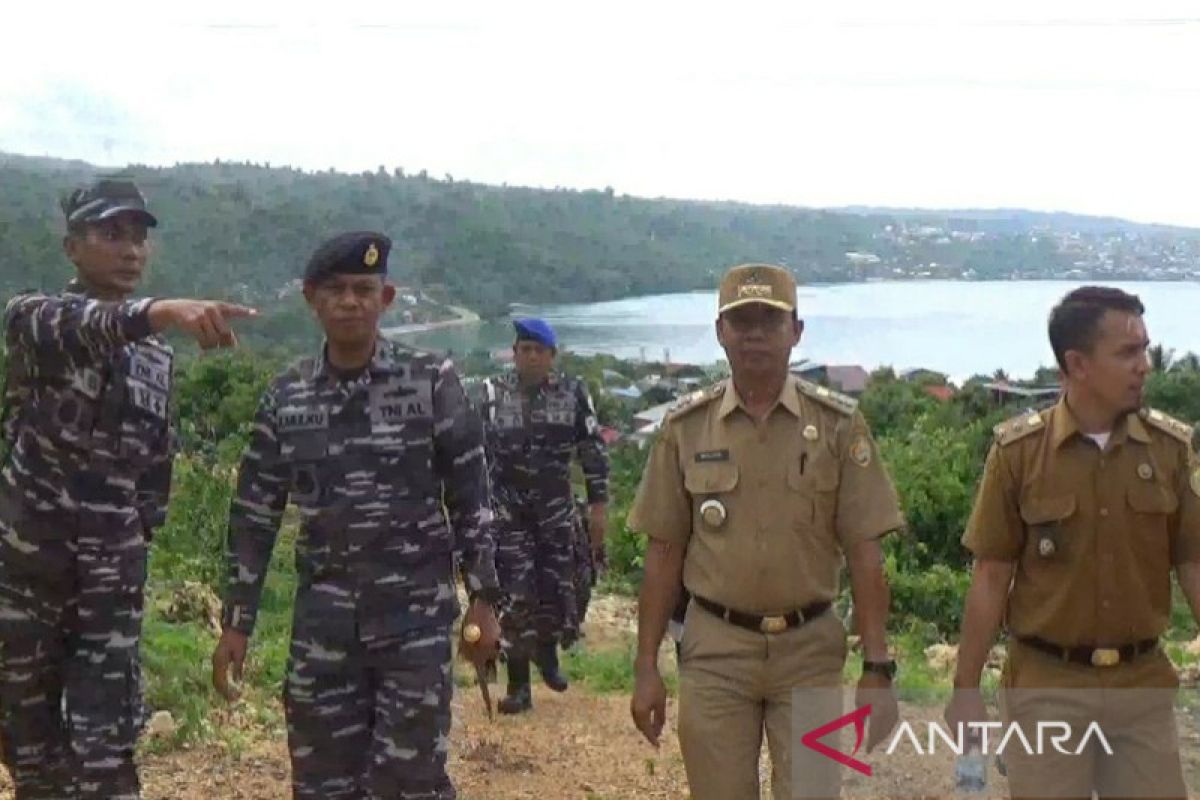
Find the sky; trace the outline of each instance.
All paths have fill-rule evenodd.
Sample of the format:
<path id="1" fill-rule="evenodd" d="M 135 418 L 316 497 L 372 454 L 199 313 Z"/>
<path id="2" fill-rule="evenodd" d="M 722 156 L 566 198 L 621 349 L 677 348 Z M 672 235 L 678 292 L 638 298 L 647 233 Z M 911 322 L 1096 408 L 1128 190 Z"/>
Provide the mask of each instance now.
<path id="1" fill-rule="evenodd" d="M 1200 227 L 1200 4 L 1170 1 L 795 0 L 781 3 L 626 0 L 586 3 L 457 0 L 453 3 L 210 1 L 202 3 L 11 3 L 0 58 L 0 151 L 83 159 L 100 165 L 200 163 L 218 159 L 345 171 L 401 168 L 488 183 L 544 187 L 605 188 L 636 196 L 732 200 L 817 207 L 868 206 L 1058 210 Z"/>

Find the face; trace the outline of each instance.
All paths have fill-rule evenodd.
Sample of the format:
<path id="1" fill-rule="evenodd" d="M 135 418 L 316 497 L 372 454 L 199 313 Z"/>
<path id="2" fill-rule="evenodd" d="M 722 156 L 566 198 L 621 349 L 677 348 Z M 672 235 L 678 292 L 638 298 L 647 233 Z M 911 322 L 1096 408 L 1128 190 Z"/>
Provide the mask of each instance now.
<path id="1" fill-rule="evenodd" d="M 1149 371 L 1147 352 L 1150 343 L 1144 322 L 1139 315 L 1127 312 L 1107 310 L 1101 318 L 1097 327 L 1096 338 L 1090 353 L 1068 350 L 1065 357 L 1069 379 L 1114 413 L 1124 413 L 1138 409 L 1142 405 L 1145 379 Z"/>
<path id="2" fill-rule="evenodd" d="M 539 383 L 547 377 L 554 363 L 556 351 L 539 342 L 527 340 L 520 340 L 513 345 L 514 363 L 519 377 L 523 382 L 533 384 Z"/>
<path id="3" fill-rule="evenodd" d="M 728 310 L 719 316 L 716 323 L 717 338 L 724 349 L 734 374 L 761 375 L 786 374 L 792 349 L 799 343 L 804 325 L 788 311 L 759 303 L 752 303 Z"/>
<path id="4" fill-rule="evenodd" d="M 347 346 L 359 346 L 372 342 L 376 334 L 380 317 L 394 299 L 395 287 L 378 275 L 365 275 L 337 274 L 316 283 L 305 283 L 304 295 L 331 343 Z"/>
<path id="5" fill-rule="evenodd" d="M 83 283 L 104 299 L 123 298 L 133 293 L 140 282 L 146 265 L 148 253 L 146 224 L 139 215 L 133 212 L 123 212 L 109 219 L 89 225 L 80 233 L 68 235 L 64 240 L 64 251 L 76 268 Z"/>

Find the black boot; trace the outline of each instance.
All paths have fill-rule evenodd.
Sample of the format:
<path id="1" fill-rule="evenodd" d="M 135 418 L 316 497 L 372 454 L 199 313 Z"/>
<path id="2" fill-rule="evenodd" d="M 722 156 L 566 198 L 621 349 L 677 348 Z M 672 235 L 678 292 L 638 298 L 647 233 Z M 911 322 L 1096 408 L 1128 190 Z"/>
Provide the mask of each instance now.
<path id="1" fill-rule="evenodd" d="M 566 677 L 560 671 L 559 667 L 556 642 L 539 644 L 537 664 L 542 675 L 543 681 L 549 688 L 556 692 L 564 692 L 568 689 L 569 683 Z"/>
<path id="2" fill-rule="evenodd" d="M 530 682 L 530 664 L 528 659 L 509 657 L 507 664 L 508 675 L 507 696 L 497 702 L 497 710 L 503 714 L 516 714 L 532 710 L 532 696 Z"/>

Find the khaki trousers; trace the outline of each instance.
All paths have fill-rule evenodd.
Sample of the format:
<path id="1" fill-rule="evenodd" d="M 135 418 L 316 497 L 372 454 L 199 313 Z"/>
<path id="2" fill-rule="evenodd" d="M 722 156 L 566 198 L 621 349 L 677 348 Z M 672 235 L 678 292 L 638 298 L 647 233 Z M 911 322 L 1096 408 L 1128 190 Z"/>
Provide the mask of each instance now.
<path id="1" fill-rule="evenodd" d="M 1014 741 L 1001 754 L 1008 768 L 1010 794 L 1014 797 L 1091 798 L 1093 790 L 1102 798 L 1186 798 L 1187 793 L 1183 778 L 1173 706 L 1179 680 L 1170 661 L 1160 650 L 1144 654 L 1129 662 L 1110 667 L 1095 667 L 1069 663 L 1018 642 L 1012 643 L 1002 677 L 1001 708 L 1006 725 L 1017 722 L 1032 744 L 1039 722 L 1067 722 L 1073 738 L 1062 748 L 1070 752 L 1064 755 L 1044 742 L 1040 754 L 1030 755 Z M 1092 721 L 1098 725 L 1113 754 L 1109 755 L 1096 736 L 1089 737 L 1082 752 L 1076 753 Z"/>
<path id="2" fill-rule="evenodd" d="M 679 737 L 691 794 L 693 800 L 758 800 L 760 793 L 758 769 L 764 730 L 772 762 L 772 785 L 774 800 L 792 800 L 794 775 L 804 784 L 795 788 L 798 797 L 836 797 L 840 792 L 840 765 L 802 745 L 793 730 L 793 689 L 826 687 L 830 690 L 804 694 L 819 697 L 828 708 L 806 707 L 802 716 L 816 719 L 816 725 L 837 718 L 842 713 L 842 672 L 847 652 L 845 629 L 832 610 L 805 624 L 778 634 L 758 633 L 733 625 L 691 602 L 684 621 L 679 694 Z M 838 747 L 838 738 L 832 735 L 822 741 Z"/>

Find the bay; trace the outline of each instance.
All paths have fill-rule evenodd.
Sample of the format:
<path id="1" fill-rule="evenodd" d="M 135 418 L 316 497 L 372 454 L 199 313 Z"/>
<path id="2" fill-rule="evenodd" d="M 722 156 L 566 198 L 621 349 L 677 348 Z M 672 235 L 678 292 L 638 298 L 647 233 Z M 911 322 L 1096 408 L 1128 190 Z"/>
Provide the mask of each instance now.
<path id="1" fill-rule="evenodd" d="M 794 356 L 832 364 L 858 364 L 869 370 L 886 364 L 898 370 L 922 367 L 944 372 L 957 381 L 1002 369 L 1013 377 L 1028 377 L 1039 367 L 1055 363 L 1047 338 L 1047 319 L 1052 306 L 1071 289 L 1084 284 L 1065 281 L 901 281 L 803 286 L 799 290 L 799 311 L 806 329 Z M 609 302 L 522 306 L 514 309 L 514 316 L 542 316 L 556 329 L 561 348 L 583 354 L 608 353 L 621 358 L 711 365 L 725 358 L 714 333 L 716 291 L 633 297 Z M 1200 282 L 1089 282 L 1093 285 L 1117 286 L 1139 296 L 1147 308 L 1145 317 L 1151 339 L 1182 354 L 1190 350 L 1200 353 Z M 510 349 L 514 335 L 511 322 L 493 320 L 398 336 L 414 346 L 451 350 L 456 355 L 478 349 Z"/>

